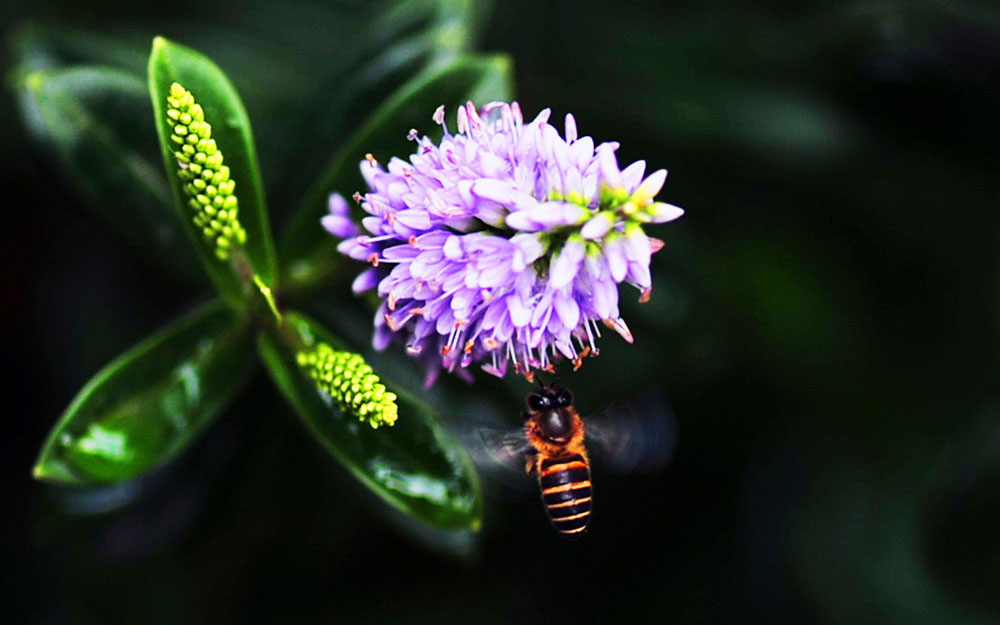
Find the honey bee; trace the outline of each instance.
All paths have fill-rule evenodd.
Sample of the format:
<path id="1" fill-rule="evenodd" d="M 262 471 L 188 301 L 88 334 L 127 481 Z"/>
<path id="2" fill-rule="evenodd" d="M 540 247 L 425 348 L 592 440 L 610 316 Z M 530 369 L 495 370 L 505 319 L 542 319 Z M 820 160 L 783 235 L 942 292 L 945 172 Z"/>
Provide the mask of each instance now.
<path id="1" fill-rule="evenodd" d="M 555 530 L 567 539 L 577 540 L 587 531 L 593 508 L 593 490 L 590 458 L 586 444 L 595 447 L 602 465 L 619 472 L 649 472 L 662 468 L 672 455 L 675 428 L 672 414 L 662 399 L 653 395 L 641 401 L 616 405 L 585 419 L 575 410 L 573 395 L 568 389 L 555 383 L 547 385 L 541 386 L 527 395 L 522 428 L 515 431 L 482 428 L 479 432 L 483 445 L 471 447 L 473 460 L 483 469 L 524 467 L 525 473 L 536 478 L 547 517 Z"/>
<path id="2" fill-rule="evenodd" d="M 589 458 L 584 444 L 585 430 L 584 422 L 573 406 L 573 396 L 569 390 L 555 385 L 544 386 L 526 397 L 527 410 L 523 415 L 526 435 L 531 448 L 526 454 L 526 472 L 537 476 L 543 502 L 549 519 L 555 529 L 569 539 L 579 538 L 587 529 L 592 508 L 592 488 Z"/>

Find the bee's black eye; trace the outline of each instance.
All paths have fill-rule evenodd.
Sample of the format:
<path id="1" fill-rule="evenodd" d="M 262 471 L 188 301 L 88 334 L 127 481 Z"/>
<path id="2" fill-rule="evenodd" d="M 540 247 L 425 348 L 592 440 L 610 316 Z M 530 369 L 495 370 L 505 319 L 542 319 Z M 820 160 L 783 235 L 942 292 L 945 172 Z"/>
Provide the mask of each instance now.
<path id="1" fill-rule="evenodd" d="M 550 406 L 550 401 L 548 397 L 535 393 L 531 393 L 527 399 L 527 403 L 530 409 L 536 411 L 544 409 Z"/>
<path id="2" fill-rule="evenodd" d="M 556 396 L 556 403 L 558 406 L 567 407 L 573 404 L 573 397 L 570 391 L 565 389 L 561 389 Z"/>

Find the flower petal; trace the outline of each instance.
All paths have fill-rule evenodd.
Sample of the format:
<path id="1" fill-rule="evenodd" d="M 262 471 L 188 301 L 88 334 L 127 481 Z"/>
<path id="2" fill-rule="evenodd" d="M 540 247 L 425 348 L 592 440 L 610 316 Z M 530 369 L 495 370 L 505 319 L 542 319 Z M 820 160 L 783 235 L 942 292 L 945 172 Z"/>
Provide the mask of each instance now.
<path id="1" fill-rule="evenodd" d="M 603 182 L 612 188 L 616 189 L 623 187 L 623 178 L 618 166 L 614 151 L 607 142 L 598 147 L 597 152 L 600 175 Z"/>
<path id="2" fill-rule="evenodd" d="M 354 222 L 348 217 L 340 215 L 331 214 L 324 216 L 321 220 L 322 226 L 330 233 L 339 238 L 347 238 L 358 234 L 358 229 Z"/>
<path id="3" fill-rule="evenodd" d="M 369 268 L 358 275 L 352 283 L 352 290 L 355 294 L 359 294 L 374 288 L 378 283 L 378 274 L 377 270 L 373 268 Z"/>
<path id="4" fill-rule="evenodd" d="M 580 240 L 570 239 L 554 259 L 550 267 L 549 286 L 558 289 L 571 283 L 576 276 L 578 272 L 585 253 L 584 243 Z"/>
<path id="5" fill-rule="evenodd" d="M 624 170 L 622 170 L 622 176 L 625 188 L 632 192 L 634 192 L 640 184 L 646 165 L 645 161 L 640 160 L 631 164 Z"/>
<path id="6" fill-rule="evenodd" d="M 586 222 L 582 228 L 580 233 L 582 237 L 589 240 L 602 239 L 607 235 L 613 225 L 613 214 L 608 211 L 604 211 L 599 213 Z"/>
<path id="7" fill-rule="evenodd" d="M 338 193 L 334 193 L 329 196 L 328 203 L 328 212 L 332 215 L 347 216 L 349 213 L 349 206 L 343 196 Z"/>
<path id="8" fill-rule="evenodd" d="M 510 315 L 510 319 L 515 328 L 519 328 L 528 324 L 531 318 L 532 310 L 523 302 L 519 296 L 515 294 L 511 294 L 506 298 L 507 306 Z"/>
<path id="9" fill-rule="evenodd" d="M 579 321 L 580 315 L 580 310 L 579 306 L 573 297 L 567 295 L 560 291 L 558 292 L 553 301 L 554 307 L 561 320 L 566 327 L 576 327 Z"/>
<path id="10" fill-rule="evenodd" d="M 661 202 L 656 202 L 648 206 L 647 213 L 651 215 L 651 221 L 654 223 L 663 223 L 675 220 L 684 214 L 684 210 L 679 207 L 669 204 Z"/>
<path id="11" fill-rule="evenodd" d="M 620 235 L 608 239 L 604 245 L 604 252 L 610 274 L 612 278 L 616 283 L 620 283 L 625 277 L 628 271 L 628 261 L 623 248 L 624 242 Z"/>
<path id="12" fill-rule="evenodd" d="M 576 122 L 574 116 L 571 114 L 567 114 L 565 118 L 565 139 L 567 143 L 571 144 L 576 140 L 578 135 Z"/>
<path id="13" fill-rule="evenodd" d="M 649 176 L 637 187 L 633 193 L 633 200 L 638 204 L 643 204 L 651 200 L 662 188 L 667 176 L 667 171 L 661 168 Z"/>

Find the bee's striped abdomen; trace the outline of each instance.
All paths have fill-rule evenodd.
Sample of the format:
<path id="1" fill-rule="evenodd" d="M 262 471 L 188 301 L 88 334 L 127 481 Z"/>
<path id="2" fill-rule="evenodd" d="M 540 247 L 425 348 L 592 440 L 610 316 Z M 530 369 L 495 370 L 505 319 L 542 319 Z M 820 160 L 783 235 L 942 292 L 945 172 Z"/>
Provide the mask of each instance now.
<path id="1" fill-rule="evenodd" d="M 541 460 L 538 473 L 543 502 L 554 528 L 568 538 L 578 538 L 586 529 L 592 509 L 592 489 L 589 466 L 586 459 L 578 453 L 568 456 Z"/>

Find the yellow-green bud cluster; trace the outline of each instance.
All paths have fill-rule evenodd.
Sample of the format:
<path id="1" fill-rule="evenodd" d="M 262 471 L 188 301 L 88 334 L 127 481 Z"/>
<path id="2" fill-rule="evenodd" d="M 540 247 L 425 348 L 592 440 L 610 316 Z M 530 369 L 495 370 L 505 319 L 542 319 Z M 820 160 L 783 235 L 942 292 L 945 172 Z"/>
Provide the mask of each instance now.
<path id="1" fill-rule="evenodd" d="M 373 429 L 383 425 L 392 426 L 397 419 L 398 409 L 396 402 L 396 394 L 388 391 L 371 368 L 359 354 L 335 350 L 325 343 L 318 343 L 314 349 L 298 353 L 297 361 L 299 365 L 307 370 L 319 389 L 335 399 L 343 410 L 356 416 L 361 421 L 367 421 Z"/>
<path id="2" fill-rule="evenodd" d="M 223 156 L 211 136 L 212 126 L 205 121 L 203 108 L 196 103 L 192 94 L 175 81 L 171 86 L 166 115 L 171 131 L 171 140 L 175 147 L 174 155 L 179 167 L 178 175 L 183 182 L 183 189 L 194 215 L 193 220 L 213 247 L 218 258 L 225 260 L 233 245 L 242 245 L 246 239 L 246 233 L 237 219 L 238 202 L 234 192 L 235 183 L 230 177 L 229 168 L 223 164 Z"/>

